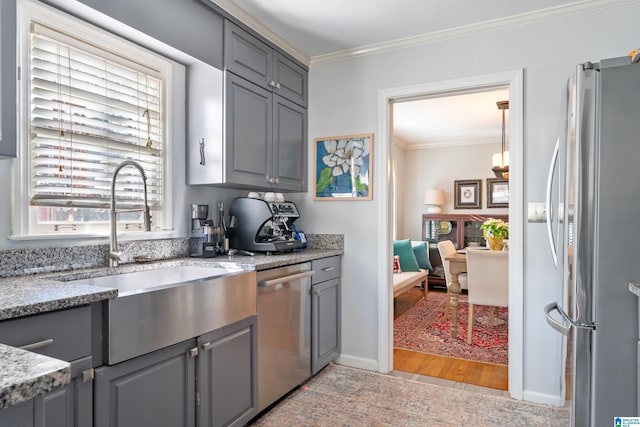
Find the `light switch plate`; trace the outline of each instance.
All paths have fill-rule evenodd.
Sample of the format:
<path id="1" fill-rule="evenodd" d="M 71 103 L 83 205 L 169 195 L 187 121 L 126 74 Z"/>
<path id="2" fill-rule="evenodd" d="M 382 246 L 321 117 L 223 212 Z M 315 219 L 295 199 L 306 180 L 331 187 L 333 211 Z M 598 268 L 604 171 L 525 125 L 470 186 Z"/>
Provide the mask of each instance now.
<path id="1" fill-rule="evenodd" d="M 538 202 L 528 203 L 528 222 L 532 223 L 536 223 L 545 222 L 547 217 L 546 204 Z"/>

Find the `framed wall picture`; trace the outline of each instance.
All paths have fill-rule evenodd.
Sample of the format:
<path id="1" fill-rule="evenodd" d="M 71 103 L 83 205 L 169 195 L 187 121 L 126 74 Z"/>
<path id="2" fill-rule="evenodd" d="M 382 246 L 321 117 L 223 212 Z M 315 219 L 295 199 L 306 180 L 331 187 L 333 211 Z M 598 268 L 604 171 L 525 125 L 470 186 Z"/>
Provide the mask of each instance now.
<path id="1" fill-rule="evenodd" d="M 487 208 L 507 208 L 509 204 L 509 182 L 508 180 L 492 178 L 487 178 Z"/>
<path id="2" fill-rule="evenodd" d="M 481 193 L 482 180 L 454 180 L 454 209 L 479 209 L 481 206 L 482 191 Z"/>
<path id="3" fill-rule="evenodd" d="M 315 167 L 314 200 L 372 200 L 373 180 L 372 172 L 373 164 L 373 134 L 359 134 L 353 135 L 319 138 L 314 139 Z"/>

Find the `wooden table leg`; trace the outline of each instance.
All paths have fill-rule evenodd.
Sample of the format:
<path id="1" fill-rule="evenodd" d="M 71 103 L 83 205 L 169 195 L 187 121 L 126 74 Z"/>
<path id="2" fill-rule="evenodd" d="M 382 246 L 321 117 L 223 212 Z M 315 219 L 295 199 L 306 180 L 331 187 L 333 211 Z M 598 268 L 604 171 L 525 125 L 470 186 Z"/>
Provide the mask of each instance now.
<path id="1" fill-rule="evenodd" d="M 458 281 L 458 273 L 451 271 L 451 281 L 449 284 L 450 307 L 451 321 L 451 333 L 453 338 L 457 338 L 458 324 L 458 312 L 459 296 L 461 287 Z"/>

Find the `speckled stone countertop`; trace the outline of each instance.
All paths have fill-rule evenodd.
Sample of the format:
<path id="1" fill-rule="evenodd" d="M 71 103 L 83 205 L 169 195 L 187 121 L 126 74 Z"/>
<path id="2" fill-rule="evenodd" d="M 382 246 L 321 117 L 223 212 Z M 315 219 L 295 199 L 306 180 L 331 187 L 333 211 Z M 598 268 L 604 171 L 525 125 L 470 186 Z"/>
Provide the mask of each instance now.
<path id="1" fill-rule="evenodd" d="M 30 399 L 36 396 L 69 383 L 71 376 L 71 368 L 69 363 L 27 351 L 0 344 L 0 358 L 2 369 L 0 369 L 0 409 L 5 408 Z"/>
<path id="2" fill-rule="evenodd" d="M 640 283 L 636 283 L 630 282 L 628 286 L 629 291 L 635 295 L 639 297 L 640 297 Z"/>
<path id="3" fill-rule="evenodd" d="M 247 271 L 268 269 L 312 260 L 342 254 L 342 250 L 326 249 L 304 249 L 285 254 L 269 255 L 260 254 L 253 256 L 236 255 L 232 256 L 220 256 L 212 258 L 181 258 L 148 263 L 126 264 L 113 269 L 105 267 L 29 276 L 22 276 L 0 279 L 0 320 L 3 320 L 76 306 L 117 297 L 117 289 L 86 285 L 81 283 L 68 283 L 68 281 L 131 272 L 181 265 L 194 265 L 215 267 L 236 268 Z"/>
<path id="4" fill-rule="evenodd" d="M 93 286 L 69 281 L 181 265 L 192 265 L 231 268 L 247 271 L 262 270 L 309 261 L 342 254 L 342 249 L 304 249 L 285 254 L 269 255 L 258 254 L 254 256 L 235 255 L 210 258 L 181 258 L 148 263 L 128 264 L 113 268 L 101 267 L 54 273 L 12 277 L 0 279 L 0 320 L 9 319 L 87 304 L 117 297 L 118 293 L 116 289 Z M 70 367 L 68 363 L 12 347 L 0 344 L 0 408 L 7 407 L 68 383 L 70 379 Z"/>

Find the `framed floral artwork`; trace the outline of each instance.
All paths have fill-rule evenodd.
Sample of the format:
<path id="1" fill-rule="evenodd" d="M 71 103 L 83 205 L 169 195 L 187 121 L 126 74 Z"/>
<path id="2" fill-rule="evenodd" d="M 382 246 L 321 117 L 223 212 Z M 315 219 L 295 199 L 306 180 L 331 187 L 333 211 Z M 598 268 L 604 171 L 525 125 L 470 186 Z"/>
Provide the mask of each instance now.
<path id="1" fill-rule="evenodd" d="M 372 172 L 373 142 L 373 134 L 359 134 L 345 136 L 318 138 L 314 139 L 315 165 L 314 200 L 372 200 L 373 180 Z"/>
<path id="2" fill-rule="evenodd" d="M 482 180 L 454 180 L 454 209 L 477 209 L 481 208 L 481 198 L 482 194 L 481 192 Z"/>

